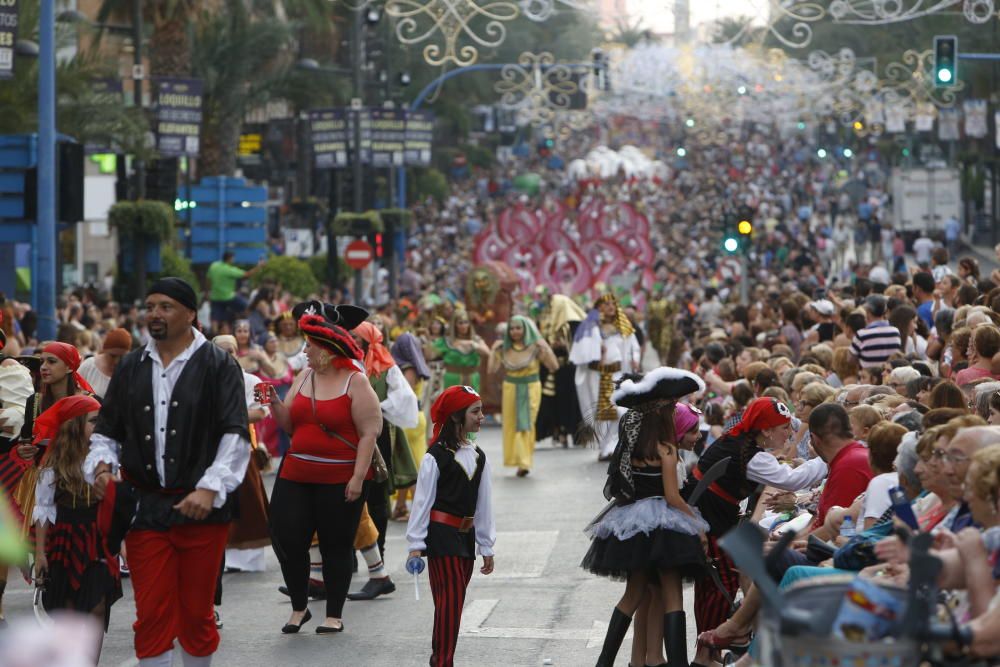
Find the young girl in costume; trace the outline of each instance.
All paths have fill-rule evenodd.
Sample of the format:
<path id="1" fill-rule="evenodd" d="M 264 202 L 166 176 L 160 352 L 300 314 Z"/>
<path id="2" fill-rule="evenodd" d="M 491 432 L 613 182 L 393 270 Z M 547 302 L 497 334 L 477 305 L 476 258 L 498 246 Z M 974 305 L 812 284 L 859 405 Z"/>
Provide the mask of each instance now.
<path id="1" fill-rule="evenodd" d="M 678 440 L 675 428 L 675 403 L 679 397 L 704 389 L 701 379 L 686 371 L 662 367 L 642 376 L 632 376 L 621 383 L 611 397 L 615 404 L 629 409 L 619 426 L 619 441 L 611 460 L 606 496 L 615 498 L 617 504 L 587 528 L 593 541 L 581 565 L 592 573 L 627 581 L 626 590 L 613 613 L 597 666 L 611 667 L 634 615 L 647 595 L 647 587 L 653 584 L 661 597 L 665 613 L 663 617 L 664 643 L 669 665 L 687 667 L 686 624 L 682 595 L 682 578 L 702 576 L 705 563 L 701 537 L 708 529 L 707 523 L 682 500 L 680 493 L 678 446 L 689 446 L 690 439 Z"/>
<path id="2" fill-rule="evenodd" d="M 478 432 L 484 418 L 481 397 L 472 387 L 458 385 L 446 389 L 432 405 L 431 416 L 434 426 L 432 443 L 422 460 L 406 535 L 409 547 L 408 572 L 418 573 L 424 570 L 423 555 L 428 557 L 430 585 L 435 606 L 431 667 L 452 667 L 466 591 L 472 575 L 476 548 L 483 559 L 482 574 L 489 575 L 494 567 L 493 551 L 495 531 L 491 494 L 490 467 L 484 452 L 471 441 L 470 434 Z"/>
<path id="3" fill-rule="evenodd" d="M 93 615 L 107 631 L 112 604 L 122 596 L 117 555 L 118 546 L 108 544 L 109 521 L 101 521 L 101 501 L 84 478 L 83 465 L 100 406 L 97 400 L 88 396 L 71 396 L 59 400 L 37 419 L 35 427 L 35 440 L 40 443 L 47 440 L 49 445 L 42 460 L 36 487 L 32 521 L 36 528 L 35 578 L 44 585 L 42 604 L 47 611 L 68 610 Z M 100 654 L 103 636 L 100 637 L 94 657 L 95 665 Z"/>

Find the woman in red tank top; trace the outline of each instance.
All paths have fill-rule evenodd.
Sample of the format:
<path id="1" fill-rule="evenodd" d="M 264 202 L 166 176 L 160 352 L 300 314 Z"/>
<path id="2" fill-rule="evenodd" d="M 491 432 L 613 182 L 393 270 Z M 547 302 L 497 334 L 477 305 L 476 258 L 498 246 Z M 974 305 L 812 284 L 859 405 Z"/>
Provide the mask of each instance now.
<path id="1" fill-rule="evenodd" d="M 298 325 L 306 337 L 307 369 L 298 376 L 284 402 L 278 402 L 272 388 L 272 412 L 279 425 L 291 435 L 291 443 L 274 486 L 271 503 L 271 524 L 273 543 L 292 602 L 292 614 L 282 633 L 295 633 L 312 617 L 306 605 L 310 563 L 308 551 L 314 532 L 318 535 L 323 564 L 323 577 L 327 593 L 325 621 L 315 630 L 318 634 L 343 631 L 342 611 L 352 575 L 353 541 L 372 475 L 371 462 L 382 419 L 378 398 L 360 370 L 361 351 L 347 331 L 319 314 L 303 314 Z"/>

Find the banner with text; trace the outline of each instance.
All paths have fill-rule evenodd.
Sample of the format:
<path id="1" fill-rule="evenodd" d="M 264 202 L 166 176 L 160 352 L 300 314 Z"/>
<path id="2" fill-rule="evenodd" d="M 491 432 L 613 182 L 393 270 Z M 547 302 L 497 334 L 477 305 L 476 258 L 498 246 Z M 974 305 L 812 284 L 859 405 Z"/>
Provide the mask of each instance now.
<path id="1" fill-rule="evenodd" d="M 348 125 L 348 111 L 344 109 L 318 109 L 309 112 L 310 128 L 315 167 L 320 169 L 331 168 L 342 168 L 348 166 L 349 162 Z"/>
<path id="2" fill-rule="evenodd" d="M 159 78 L 153 80 L 155 93 L 154 106 L 157 129 L 157 149 L 162 156 L 173 157 L 185 155 L 196 156 L 200 148 L 200 131 L 202 120 L 202 110 L 203 90 L 202 81 L 197 79 Z"/>
<path id="3" fill-rule="evenodd" d="M 404 160 L 406 165 L 425 167 L 430 166 L 433 142 L 434 116 L 433 112 L 427 111 L 408 111 L 406 117 Z"/>
<path id="4" fill-rule="evenodd" d="M 397 167 L 404 165 L 404 156 L 406 133 L 406 118 L 405 111 L 394 109 L 371 109 L 371 164 L 375 167 Z"/>
<path id="5" fill-rule="evenodd" d="M 0 80 L 13 78 L 14 59 L 18 28 L 18 8 L 19 0 L 0 0 Z"/>

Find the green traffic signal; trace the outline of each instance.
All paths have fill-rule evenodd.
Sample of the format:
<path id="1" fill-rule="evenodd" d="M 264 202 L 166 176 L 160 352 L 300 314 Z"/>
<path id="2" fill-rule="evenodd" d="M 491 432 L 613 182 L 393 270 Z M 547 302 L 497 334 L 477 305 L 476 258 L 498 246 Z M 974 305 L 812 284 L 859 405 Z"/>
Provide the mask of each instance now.
<path id="1" fill-rule="evenodd" d="M 934 37 L 934 87 L 947 87 L 955 85 L 957 81 L 957 66 L 958 52 L 957 37 L 950 35 L 939 35 Z"/>
<path id="2" fill-rule="evenodd" d="M 735 253 L 739 248 L 739 243 L 737 239 L 733 237 L 727 237 L 724 241 L 723 245 L 725 250 L 730 253 Z"/>

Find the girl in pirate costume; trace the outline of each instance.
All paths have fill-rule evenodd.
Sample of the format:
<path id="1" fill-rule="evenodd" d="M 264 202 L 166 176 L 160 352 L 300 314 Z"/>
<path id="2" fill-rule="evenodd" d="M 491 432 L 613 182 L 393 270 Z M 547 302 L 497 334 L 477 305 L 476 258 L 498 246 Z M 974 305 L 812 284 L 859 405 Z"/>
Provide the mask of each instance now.
<path id="1" fill-rule="evenodd" d="M 479 431 L 483 417 L 481 397 L 471 387 L 457 386 L 444 390 L 430 410 L 434 424 L 433 441 L 421 463 L 412 510 L 406 533 L 410 553 L 406 569 L 413 574 L 424 570 L 423 555 L 428 556 L 430 584 L 435 607 L 430 666 L 435 667 L 452 667 L 466 591 L 473 572 L 476 549 L 483 558 L 482 575 L 491 574 L 494 566 L 493 551 L 496 537 L 492 503 L 490 466 L 483 451 L 470 441 L 469 434 Z"/>
<path id="2" fill-rule="evenodd" d="M 681 499 L 678 447 L 681 443 L 675 435 L 674 409 L 677 398 L 704 389 L 704 383 L 695 374 L 662 366 L 644 376 L 630 376 L 613 392 L 612 401 L 629 411 L 621 419 L 618 444 L 611 460 L 605 495 L 616 500 L 616 505 L 590 525 L 586 531 L 593 541 L 581 565 L 592 573 L 627 581 L 625 594 L 614 609 L 597 667 L 611 667 L 634 614 L 647 594 L 647 587 L 653 583 L 662 597 L 665 611 L 663 618 L 664 643 L 670 667 L 687 667 L 686 622 L 682 599 L 682 578 L 698 578 L 703 574 L 705 562 L 701 538 L 710 526 Z"/>
<path id="3" fill-rule="evenodd" d="M 101 403 L 89 396 L 71 396 L 59 400 L 36 421 L 35 438 L 37 442 L 50 441 L 41 465 L 35 493 L 32 521 L 36 528 L 35 578 L 45 585 L 41 603 L 47 611 L 62 609 L 94 615 L 107 631 L 112 604 L 122 596 L 117 556 L 117 545 L 108 544 L 110 521 L 104 513 L 105 505 L 84 478 L 83 467 Z M 95 664 L 100 653 L 102 637 L 96 646 Z"/>

